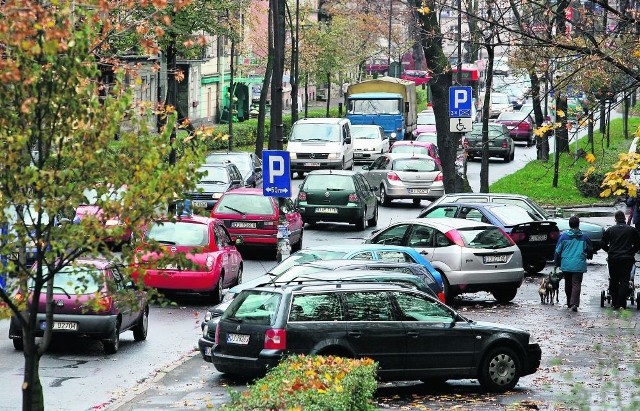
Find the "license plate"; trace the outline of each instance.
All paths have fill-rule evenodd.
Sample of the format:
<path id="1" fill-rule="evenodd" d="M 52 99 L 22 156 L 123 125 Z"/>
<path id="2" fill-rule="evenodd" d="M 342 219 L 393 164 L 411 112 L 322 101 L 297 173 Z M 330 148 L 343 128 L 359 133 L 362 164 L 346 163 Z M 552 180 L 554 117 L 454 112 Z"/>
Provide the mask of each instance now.
<path id="1" fill-rule="evenodd" d="M 193 207 L 202 208 L 206 208 L 207 204 L 207 202 L 203 201 L 193 201 L 192 203 Z"/>
<path id="2" fill-rule="evenodd" d="M 337 214 L 338 212 L 337 208 L 330 208 L 318 207 L 320 208 L 316 208 L 316 213 L 326 213 Z"/>
<path id="3" fill-rule="evenodd" d="M 211 356 L 212 354 L 212 347 L 205 347 L 204 352 L 206 357 L 207 356 Z"/>
<path id="4" fill-rule="evenodd" d="M 547 239 L 547 235 L 545 234 L 541 234 L 537 235 L 533 235 L 529 236 L 529 241 L 546 241 Z"/>
<path id="5" fill-rule="evenodd" d="M 231 227 L 238 228 L 256 228 L 256 223 L 254 222 L 232 222 L 231 225 Z"/>
<path id="6" fill-rule="evenodd" d="M 429 193 L 429 189 L 408 189 L 408 192 L 411 194 L 427 194 Z"/>
<path id="7" fill-rule="evenodd" d="M 491 255 L 487 256 L 483 256 L 483 263 L 487 264 L 496 263 L 506 263 L 507 261 L 507 255 Z"/>
<path id="8" fill-rule="evenodd" d="M 304 163 L 304 166 L 307 167 L 320 167 L 320 163 L 318 162 L 310 162 L 308 163 Z"/>
<path id="9" fill-rule="evenodd" d="M 354 152 L 354 156 L 360 158 L 358 157 L 363 157 L 364 155 L 365 154 L 356 152 L 355 154 Z"/>
<path id="10" fill-rule="evenodd" d="M 178 270 L 178 269 L 177 265 L 171 264 L 169 264 L 165 266 L 165 269 L 168 270 Z"/>
<path id="11" fill-rule="evenodd" d="M 75 322 L 62 322 L 54 321 L 53 325 L 52 330 L 64 330 L 77 331 L 79 325 Z"/>
<path id="12" fill-rule="evenodd" d="M 249 335 L 228 333 L 230 334 L 227 334 L 227 343 L 233 344 L 246 345 L 248 344 L 249 340 Z"/>

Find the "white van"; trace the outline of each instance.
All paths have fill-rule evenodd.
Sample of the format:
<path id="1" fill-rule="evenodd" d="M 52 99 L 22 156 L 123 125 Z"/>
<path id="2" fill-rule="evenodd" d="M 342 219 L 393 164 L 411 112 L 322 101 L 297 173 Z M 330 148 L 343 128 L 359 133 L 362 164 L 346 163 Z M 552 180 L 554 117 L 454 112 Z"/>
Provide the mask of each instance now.
<path id="1" fill-rule="evenodd" d="M 293 125 L 288 139 L 287 150 L 290 154 L 291 164 L 291 174 L 298 172 L 301 176 L 304 172 L 319 169 L 352 169 L 354 162 L 354 150 L 350 127 L 350 120 L 343 118 L 307 118 L 296 121 Z"/>
<path id="2" fill-rule="evenodd" d="M 489 111 L 490 119 L 494 119 L 498 117 L 502 112 L 509 112 L 513 111 L 513 106 L 507 94 L 496 92 L 492 92 L 491 95 L 490 106 Z M 482 107 L 484 103 L 484 93 L 480 93 L 477 102 L 478 107 L 477 108 L 480 113 L 478 117 L 482 117 Z"/>

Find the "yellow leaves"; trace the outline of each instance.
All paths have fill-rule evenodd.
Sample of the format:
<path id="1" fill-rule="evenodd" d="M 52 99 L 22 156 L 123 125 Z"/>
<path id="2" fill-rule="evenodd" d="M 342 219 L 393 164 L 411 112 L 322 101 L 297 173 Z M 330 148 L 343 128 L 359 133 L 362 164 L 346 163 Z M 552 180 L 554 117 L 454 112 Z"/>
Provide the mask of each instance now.
<path id="1" fill-rule="evenodd" d="M 429 13 L 430 12 L 430 8 L 426 6 L 422 6 L 424 7 L 417 8 L 416 11 L 420 14 L 425 15 Z"/>
<path id="2" fill-rule="evenodd" d="M 20 108 L 20 112 L 24 114 L 29 114 L 32 110 L 32 108 L 36 101 L 36 97 L 29 97 L 21 104 Z"/>
<path id="3" fill-rule="evenodd" d="M 184 80 L 185 78 L 184 72 L 181 70 L 177 70 L 174 76 L 177 82 L 180 82 Z"/>
<path id="4" fill-rule="evenodd" d="M 564 111 L 559 109 L 556 112 L 557 117 L 566 117 L 566 115 Z"/>
<path id="5" fill-rule="evenodd" d="M 585 159 L 589 164 L 593 164 L 595 161 L 595 157 L 592 153 L 588 153 L 587 155 L 586 153 Z M 593 168 L 592 166 L 591 168 Z M 595 172 L 595 169 L 594 170 Z"/>
<path id="6" fill-rule="evenodd" d="M 159 38 L 163 36 L 165 32 L 163 28 L 159 26 L 156 26 L 154 29 L 154 31 L 155 35 Z"/>

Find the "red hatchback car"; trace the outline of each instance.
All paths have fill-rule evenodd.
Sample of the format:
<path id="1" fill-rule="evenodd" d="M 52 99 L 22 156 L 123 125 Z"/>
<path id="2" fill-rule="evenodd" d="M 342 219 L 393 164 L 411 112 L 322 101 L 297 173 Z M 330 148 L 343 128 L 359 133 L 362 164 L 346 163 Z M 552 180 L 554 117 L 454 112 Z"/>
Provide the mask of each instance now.
<path id="1" fill-rule="evenodd" d="M 137 290 L 135 285 L 130 279 L 127 281 L 117 265 L 104 259 L 79 259 L 72 265 L 65 266 L 54 275 L 53 293 L 53 334 L 58 337 L 69 336 L 89 337 L 102 340 L 104 351 L 108 354 L 117 353 L 120 342 L 120 334 L 132 329 L 135 342 L 145 340 L 147 336 L 149 308 L 145 293 Z M 16 350 L 23 350 L 22 323 L 14 316 L 10 320 L 9 336 Z M 46 298 L 46 283 L 39 298 L 36 336 L 42 336 L 45 328 Z M 137 305 L 131 306 L 131 301 L 126 294 L 128 291 L 137 295 Z M 29 288 L 33 291 L 33 282 L 29 281 Z M 28 303 L 32 302 L 30 296 Z"/>
<path id="2" fill-rule="evenodd" d="M 527 146 L 527 147 L 535 145 L 535 133 L 534 135 L 535 124 L 533 119 L 527 112 L 515 111 L 510 112 L 502 112 L 495 121 L 497 123 L 504 124 L 509 130 L 509 134 L 514 141 L 525 141 Z"/>
<path id="3" fill-rule="evenodd" d="M 395 142 L 391 147 L 390 152 L 395 153 L 407 153 L 416 154 L 427 155 L 433 158 L 437 165 L 441 168 L 441 160 L 439 156 L 438 147 L 434 144 L 429 142 L 423 141 L 400 140 Z"/>
<path id="4" fill-rule="evenodd" d="M 221 197 L 211 213 L 211 217 L 222 220 L 234 240 L 241 236 L 245 245 L 277 247 L 277 234 L 279 221 L 286 220 L 290 234 L 289 239 L 293 253 L 302 247 L 304 223 L 300 214 L 296 209 L 292 201 L 288 198 L 264 197 L 262 189 L 250 188 L 241 188 L 228 191 Z"/>
<path id="5" fill-rule="evenodd" d="M 182 267 L 178 264 L 159 265 L 153 262 L 161 257 L 158 253 L 145 252 L 140 247 L 136 253 L 136 264 L 146 269 L 143 279 L 146 286 L 170 292 L 190 292 L 207 294 L 213 296 L 212 303 L 216 304 L 221 301 L 222 289 L 240 284 L 243 270 L 243 261 L 222 221 L 206 217 L 196 216 L 176 217 L 175 221 L 166 220 L 153 223 L 146 231 L 143 242 L 157 241 L 162 247 L 162 252 L 171 255 L 182 253 L 194 265 L 190 267 Z M 133 277 L 138 278 L 139 273 L 135 272 Z"/>

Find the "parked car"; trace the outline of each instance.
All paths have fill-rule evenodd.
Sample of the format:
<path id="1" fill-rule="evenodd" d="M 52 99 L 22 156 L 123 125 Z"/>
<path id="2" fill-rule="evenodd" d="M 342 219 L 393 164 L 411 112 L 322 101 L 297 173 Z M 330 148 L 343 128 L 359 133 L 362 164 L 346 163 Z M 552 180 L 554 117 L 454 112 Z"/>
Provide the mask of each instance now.
<path id="1" fill-rule="evenodd" d="M 76 260 L 75 264 L 62 267 L 53 277 L 53 292 L 51 308 L 53 312 L 52 333 L 57 337 L 87 337 L 102 340 L 105 353 L 112 354 L 118 352 L 121 333 L 132 330 L 135 341 L 143 341 L 147 338 L 149 308 L 145 292 L 139 291 L 131 280 L 126 278 L 117 264 L 105 259 L 83 259 Z M 46 292 L 47 283 L 43 283 L 39 300 L 35 332 L 37 337 L 44 334 L 47 307 Z M 22 324 L 15 316 L 10 319 L 9 336 L 16 350 L 23 350 L 23 333 Z M 36 286 L 34 278 L 28 280 L 29 294 L 21 297 L 27 299 L 27 304 L 33 304 L 31 293 Z M 48 268 L 43 266 L 43 275 L 47 276 Z M 17 294 L 14 298 L 20 298 Z"/>
<path id="2" fill-rule="evenodd" d="M 442 203 L 421 212 L 418 218 L 440 218 L 445 217 L 460 218 L 492 224 L 504 230 L 518 246 L 521 252 L 525 271 L 530 274 L 539 273 L 545 266 L 547 261 L 552 260 L 560 233 L 555 222 L 547 221 L 534 214 L 528 212 L 517 205 L 493 203 L 468 203 L 458 202 L 456 203 Z"/>
<path id="3" fill-rule="evenodd" d="M 300 186 L 298 195 L 295 204 L 302 216 L 304 222 L 313 225 L 319 222 L 339 222 L 354 223 L 357 230 L 364 230 L 366 226 L 372 227 L 377 225 L 378 215 L 378 207 L 375 194 L 361 173 L 350 171 L 315 170 L 309 173 Z"/>
<path id="4" fill-rule="evenodd" d="M 221 196 L 227 191 L 237 188 L 244 187 L 244 178 L 236 166 L 231 162 L 216 164 L 203 164 L 197 171 L 203 174 L 199 182 L 196 186 L 197 190 L 186 195 L 192 200 L 193 211 L 204 210 L 210 211 Z"/>
<path id="5" fill-rule="evenodd" d="M 461 176 L 464 172 L 464 168 L 467 160 L 466 152 L 465 151 L 468 146 L 468 141 L 467 136 L 463 135 L 457 148 L 456 154 L 456 158 L 455 162 L 457 171 Z M 437 146 L 437 134 L 433 133 L 422 133 L 417 135 L 414 141 L 417 142 L 426 142 L 434 144 Z"/>
<path id="6" fill-rule="evenodd" d="M 143 241 L 147 243 L 156 242 L 161 245 L 162 251 L 158 253 L 144 251 L 144 245 L 136 250 L 136 263 L 144 272 L 134 272 L 135 280 L 143 273 L 142 279 L 146 286 L 169 292 L 189 292 L 210 295 L 213 303 L 221 302 L 223 289 L 238 284 L 242 281 L 243 260 L 222 221 L 207 217 L 195 216 L 179 217 L 174 221 L 164 220 L 153 223 L 146 231 Z M 174 256 L 182 253 L 191 263 L 191 267 L 169 264 L 158 265 L 156 261 L 166 255 Z"/>
<path id="7" fill-rule="evenodd" d="M 413 132 L 414 137 L 422 133 L 436 133 L 436 123 L 435 114 L 432 110 L 430 111 L 422 112 L 418 113 L 417 119 L 417 123 L 416 127 Z"/>
<path id="8" fill-rule="evenodd" d="M 402 140 L 400 141 L 396 141 L 391 148 L 390 152 L 395 153 L 406 153 L 413 154 L 426 155 L 434 159 L 439 167 L 441 167 L 441 161 L 440 159 L 437 145 L 431 142 L 406 140 Z"/>
<path id="9" fill-rule="evenodd" d="M 425 155 L 415 155 L 404 153 L 389 153 L 374 161 L 371 165 L 363 167 L 363 175 L 371 186 L 378 188 L 378 197 L 380 204 L 388 207 L 393 199 L 412 199 L 415 205 L 419 205 L 422 199 L 434 200 L 444 194 L 443 178 L 440 167 L 434 159 Z"/>
<path id="10" fill-rule="evenodd" d="M 394 223 L 383 229 L 376 232 L 366 240 L 367 243 L 397 245 L 412 247 L 422 254 L 443 277 L 445 298 L 449 304 L 457 294 L 488 291 L 501 303 L 509 302 L 515 297 L 524 277 L 524 272 L 521 251 L 506 233 L 497 227 L 486 223 L 453 218 L 418 218 Z"/>
<path id="11" fill-rule="evenodd" d="M 445 296 L 441 285 L 422 264 L 398 262 L 387 262 L 371 260 L 326 260 L 305 263 L 291 267 L 290 269 L 276 276 L 269 273 L 233 287 L 224 295 L 223 302 L 210 308 L 205 315 L 202 328 L 208 323 L 210 327 L 216 322 L 230 304 L 237 294 L 244 290 L 256 287 L 271 285 L 281 286 L 294 283 L 327 282 L 392 282 L 410 285 L 437 298 L 444 303 Z"/>
<path id="12" fill-rule="evenodd" d="M 535 128 L 535 123 L 532 117 L 528 113 L 520 111 L 515 111 L 511 112 L 502 112 L 495 121 L 497 123 L 504 124 L 509 130 L 509 134 L 514 141 L 525 141 L 527 147 L 535 145 L 535 136 L 534 132 Z"/>
<path id="13" fill-rule="evenodd" d="M 389 151 L 390 146 L 389 139 L 384 133 L 384 129 L 382 127 L 375 125 L 352 125 L 351 128 L 352 137 L 354 141 L 354 162 L 371 162 L 383 154 Z"/>
<path id="14" fill-rule="evenodd" d="M 489 157 L 501 157 L 506 162 L 512 161 L 515 157 L 515 145 L 513 140 L 509 133 L 509 129 L 504 124 L 494 123 L 488 123 L 488 147 Z M 466 137 L 468 142 L 468 146 L 466 150 L 467 158 L 471 159 L 482 156 L 483 145 L 482 138 L 482 123 L 474 123 L 471 132 L 467 133 Z"/>
<path id="15" fill-rule="evenodd" d="M 86 200 L 83 204 L 78 205 L 75 211 L 75 216 L 72 220 L 77 223 L 88 217 L 94 217 L 100 221 L 109 231 L 109 235 L 101 240 L 108 246 L 118 252 L 124 244 L 131 244 L 133 237 L 132 229 L 125 224 L 125 222 L 120 220 L 120 216 L 116 215 L 104 215 L 101 204 L 105 202 L 116 201 L 120 201 L 123 195 L 126 190 L 126 186 L 123 186 L 118 189 L 110 189 L 102 195 L 98 196 L 98 192 L 94 189 L 90 190 L 84 190 L 83 194 Z"/>
<path id="16" fill-rule="evenodd" d="M 475 378 L 489 391 L 507 391 L 514 387 L 521 376 L 532 374 L 538 369 L 541 358 L 541 350 L 538 344 L 532 343 L 528 332 L 495 324 L 470 321 L 428 294 L 398 284 L 368 283 L 339 283 L 318 285 L 295 285 L 284 287 L 262 287 L 243 291 L 226 310 L 215 329 L 207 329 L 207 338 L 215 342 L 211 352 L 212 362 L 218 371 L 232 375 L 259 376 L 278 364 L 284 357 L 292 355 L 334 355 L 358 358 L 367 357 L 379 363 L 378 378 L 382 380 L 407 380 L 418 379 L 430 382 L 452 379 Z"/>
<path id="17" fill-rule="evenodd" d="M 410 80 L 414 82 L 418 86 L 429 83 L 430 77 L 428 71 L 422 70 L 404 70 L 400 76 L 401 79 Z"/>
<path id="18" fill-rule="evenodd" d="M 247 187 L 261 187 L 263 179 L 262 161 L 255 153 L 249 152 L 214 152 L 207 155 L 205 162 L 208 164 L 212 164 L 230 162 L 234 164 L 242 175 L 244 180 L 244 185 Z"/>
<path id="19" fill-rule="evenodd" d="M 304 223 L 300 214 L 296 209 L 292 201 L 288 198 L 265 197 L 261 189 L 253 188 L 241 188 L 229 191 L 223 194 L 211 212 L 210 217 L 223 221 L 233 241 L 241 237 L 244 245 L 263 246 L 277 248 L 277 234 L 280 221 L 288 223 L 288 229 L 290 233 L 289 240 L 293 251 L 299 250 L 302 246 Z"/>
<path id="20" fill-rule="evenodd" d="M 568 218 L 564 218 L 560 216 L 549 216 L 546 211 L 532 199 L 524 195 L 507 193 L 451 193 L 444 195 L 430 204 L 427 208 L 428 209 L 442 203 L 466 202 L 481 203 L 494 203 L 513 204 L 523 208 L 529 213 L 538 217 L 543 220 L 555 222 L 561 233 L 569 229 Z M 590 239 L 594 248 L 594 252 L 599 250 L 601 247 L 602 236 L 605 228 L 598 224 L 581 221 L 580 228 Z"/>
<path id="21" fill-rule="evenodd" d="M 496 92 L 492 92 L 490 97 L 489 118 L 494 119 L 498 117 L 502 112 L 509 111 L 513 111 L 513 107 L 508 95 L 503 93 Z M 484 103 L 484 97 L 485 93 L 481 92 L 477 100 L 477 110 L 480 114 L 478 115 L 482 116 L 483 107 Z"/>

